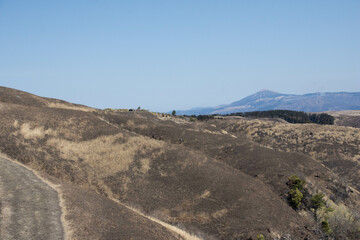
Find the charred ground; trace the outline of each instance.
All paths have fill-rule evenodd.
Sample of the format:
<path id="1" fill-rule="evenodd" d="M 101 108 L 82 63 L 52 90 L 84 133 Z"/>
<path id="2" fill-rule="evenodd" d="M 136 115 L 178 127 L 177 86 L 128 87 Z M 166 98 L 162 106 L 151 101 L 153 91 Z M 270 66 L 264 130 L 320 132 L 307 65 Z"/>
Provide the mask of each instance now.
<path id="1" fill-rule="evenodd" d="M 287 233 L 296 239 L 319 238 L 312 216 L 295 211 L 287 202 L 288 188 L 286 184 L 290 175 L 297 175 L 306 180 L 310 192 L 322 191 L 337 204 L 342 204 L 352 211 L 359 211 L 359 197 L 356 174 L 352 174 L 348 168 L 332 167 L 323 159 L 333 156 L 336 163 L 348 162 L 357 168 L 359 151 L 356 147 L 358 133 L 351 128 L 340 129 L 336 126 L 325 126 L 319 130 L 310 124 L 293 125 L 284 123 L 275 132 L 274 127 L 281 123 L 258 120 L 230 119 L 218 119 L 202 122 L 192 122 L 176 117 L 167 117 L 143 111 L 123 112 L 98 110 L 57 100 L 39 97 L 13 89 L 0 88 L 0 150 L 10 157 L 54 178 L 69 189 L 65 198 L 69 212 L 66 218 L 80 239 L 86 239 L 86 232 L 80 230 L 86 228 L 99 229 L 96 239 L 104 239 L 104 235 L 115 238 L 120 231 L 128 231 L 130 235 L 117 238 L 123 239 L 138 233 L 140 237 L 155 234 L 153 239 L 169 239 L 177 236 L 159 225 L 157 233 L 150 233 L 154 223 L 130 213 L 120 214 L 129 210 L 110 200 L 115 200 L 139 210 L 143 213 L 180 228 L 203 239 L 247 239 L 261 233 L 267 237 L 278 238 Z M 115 223 L 112 228 L 103 228 L 95 221 L 82 221 L 79 228 L 75 222 L 95 213 L 106 221 L 111 222 L 119 218 L 123 224 Z M 349 138 L 341 138 L 342 143 L 331 153 L 324 152 L 322 146 L 328 150 L 335 142 L 321 131 L 340 133 L 344 131 Z M 75 205 L 75 198 L 89 200 L 89 208 Z M 304 147 L 309 126 L 315 138 Z M 97 201 L 107 203 L 104 207 L 95 208 Z M 128 222 L 138 222 L 142 227 L 129 225 Z M 109 217 L 109 212 L 115 212 L 113 217 Z"/>

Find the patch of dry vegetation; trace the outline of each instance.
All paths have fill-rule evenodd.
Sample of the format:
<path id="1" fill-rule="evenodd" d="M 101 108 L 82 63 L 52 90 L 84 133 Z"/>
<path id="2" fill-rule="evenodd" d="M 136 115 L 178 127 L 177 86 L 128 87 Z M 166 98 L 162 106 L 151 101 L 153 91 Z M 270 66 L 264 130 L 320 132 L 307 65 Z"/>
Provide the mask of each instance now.
<path id="1" fill-rule="evenodd" d="M 360 165 L 360 129 L 349 127 L 324 125 L 306 124 L 287 124 L 270 121 L 266 121 L 258 119 L 252 120 L 240 119 L 227 124 L 225 128 L 234 133 L 245 132 L 248 138 L 253 141 L 270 148 L 288 152 L 296 151 L 297 152 L 302 152 L 322 162 L 329 167 L 335 170 L 341 168 L 341 165 L 335 163 L 333 160 L 345 162 L 347 161 L 356 165 Z"/>
<path id="2" fill-rule="evenodd" d="M 96 109 L 84 106 L 72 104 L 63 103 L 59 102 L 53 102 L 49 101 L 45 103 L 47 104 L 46 105 L 51 108 L 58 108 L 72 110 L 88 112 L 92 112 L 97 110 Z"/>
<path id="3" fill-rule="evenodd" d="M 335 117 L 338 117 L 343 115 L 344 116 L 356 116 L 360 117 L 360 110 L 346 110 L 342 111 L 330 111 L 324 112 Z"/>
<path id="4" fill-rule="evenodd" d="M 60 156 L 65 159 L 69 159 L 78 162 L 83 162 L 87 164 L 96 171 L 96 174 L 100 177 L 108 176 L 121 171 L 126 171 L 129 169 L 129 165 L 134 161 L 136 154 L 155 156 L 161 154 L 161 149 L 165 144 L 162 142 L 150 139 L 141 136 L 127 137 L 126 139 L 122 133 L 110 136 L 102 136 L 93 140 L 76 142 L 55 138 L 51 138 L 47 141 L 47 145 L 54 147 L 60 152 Z M 145 173 L 150 169 L 150 158 L 143 158 L 139 161 L 141 162 L 140 172 Z M 153 149 L 157 149 L 156 153 Z"/>
<path id="5" fill-rule="evenodd" d="M 132 120 L 128 120 L 126 124 L 125 125 L 130 128 L 132 129 L 136 128 L 142 130 L 147 129 L 147 126 L 144 124 L 134 124 L 136 123 Z"/>
<path id="6" fill-rule="evenodd" d="M 353 234 L 350 237 L 356 238 L 360 236 L 360 213 L 356 211 L 350 210 L 347 206 L 342 203 L 336 204 L 329 199 L 329 204 L 333 211 L 329 213 L 328 217 L 328 221 L 330 225 L 334 235 L 335 239 L 346 239 L 349 233 Z"/>
<path id="7" fill-rule="evenodd" d="M 228 209 L 222 209 L 217 211 L 216 211 L 210 215 L 212 216 L 212 217 L 216 219 L 216 218 L 220 218 L 224 216 L 228 213 Z"/>
<path id="8" fill-rule="evenodd" d="M 42 139 L 43 138 L 47 135 L 51 135 L 55 137 L 56 133 L 55 131 L 51 129 L 47 129 L 45 130 L 43 126 L 37 127 L 32 128 L 30 124 L 29 123 L 25 123 L 20 126 L 20 130 L 19 131 L 22 136 L 26 139 L 31 139 L 38 138 Z M 18 124 L 16 120 L 14 123 L 14 127 L 17 128 L 18 126 Z"/>

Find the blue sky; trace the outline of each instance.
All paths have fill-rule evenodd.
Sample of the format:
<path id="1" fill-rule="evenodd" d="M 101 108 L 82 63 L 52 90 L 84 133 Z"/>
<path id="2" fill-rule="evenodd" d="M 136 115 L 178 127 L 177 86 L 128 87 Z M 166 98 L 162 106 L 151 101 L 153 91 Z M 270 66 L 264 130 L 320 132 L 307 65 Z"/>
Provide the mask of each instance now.
<path id="1" fill-rule="evenodd" d="M 60 1 L 46 0 L 0 0 L 0 85 L 19 89 L 43 96 L 58 98 L 99 108 L 134 108 L 139 106 L 155 111 L 165 111 L 203 106 L 214 106 L 232 102 L 263 89 L 296 94 L 322 91 L 360 91 L 360 0 L 334 1 L 330 0 L 278 1 L 225 1 L 184 1 L 150 1 L 64 0 Z"/>

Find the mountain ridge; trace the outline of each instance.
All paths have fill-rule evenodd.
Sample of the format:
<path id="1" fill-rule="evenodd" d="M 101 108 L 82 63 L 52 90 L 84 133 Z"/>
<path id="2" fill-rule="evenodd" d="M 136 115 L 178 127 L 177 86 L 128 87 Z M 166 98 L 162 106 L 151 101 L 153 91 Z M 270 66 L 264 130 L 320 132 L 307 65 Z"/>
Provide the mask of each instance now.
<path id="1" fill-rule="evenodd" d="M 240 112 L 275 110 L 289 110 L 309 112 L 339 111 L 346 110 L 360 110 L 360 92 L 320 92 L 301 94 L 288 94 L 280 93 L 270 90 L 264 89 L 260 91 L 234 102 L 213 107 L 194 108 L 187 110 L 181 110 L 177 111 L 178 114 L 183 115 L 227 114 L 231 113 Z"/>

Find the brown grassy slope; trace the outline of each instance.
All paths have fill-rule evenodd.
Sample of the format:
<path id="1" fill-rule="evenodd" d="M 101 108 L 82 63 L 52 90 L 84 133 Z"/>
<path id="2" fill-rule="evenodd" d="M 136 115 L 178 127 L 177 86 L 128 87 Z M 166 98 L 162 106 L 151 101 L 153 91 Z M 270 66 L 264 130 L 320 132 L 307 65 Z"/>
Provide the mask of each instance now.
<path id="1" fill-rule="evenodd" d="M 352 183 L 334 173 L 320 162 L 295 149 L 287 152 L 281 152 L 268 148 L 262 147 L 255 143 L 248 141 L 247 132 L 242 130 L 234 131 L 238 126 L 236 121 L 224 119 L 225 120 L 213 120 L 205 122 L 189 123 L 178 118 L 166 118 L 160 117 L 162 120 L 157 119 L 154 115 L 149 114 L 131 113 L 110 113 L 108 111 L 104 117 L 111 122 L 129 130 L 147 136 L 187 147 L 211 156 L 251 176 L 254 176 L 270 186 L 272 190 L 285 200 L 288 190 L 285 184 L 289 176 L 295 174 L 304 178 L 307 182 L 307 187 L 312 195 L 319 191 L 323 192 L 338 205 L 332 205 L 336 212 L 340 210 L 345 202 L 347 212 L 358 213 L 360 209 L 360 193 L 351 187 Z M 317 144 L 324 142 L 329 141 L 320 130 Z M 286 124 L 289 131 L 296 130 L 299 125 L 294 125 Z M 249 130 L 258 131 L 258 126 L 249 127 Z M 251 122 L 264 122 L 264 120 L 244 120 Z M 278 124 L 283 124 L 283 121 L 269 121 Z M 266 140 L 266 135 L 259 135 L 260 140 L 263 136 Z M 354 239 L 353 235 L 349 234 L 349 239 Z M 278 133 L 281 137 L 282 132 L 278 130 Z M 339 164 L 345 159 L 340 158 Z M 321 128 L 322 126 L 314 125 Z M 226 128 L 229 132 L 225 131 Z"/>
<path id="2" fill-rule="evenodd" d="M 247 120 L 243 119 L 229 122 L 223 124 L 223 128 L 233 133 L 245 132 L 248 138 L 260 144 L 268 147 L 286 152 L 294 151 L 303 153 L 313 158 L 323 164 L 337 174 L 343 180 L 359 190 L 360 190 L 360 129 L 336 126 L 308 124 L 298 124 L 276 123 L 272 121 L 252 120 Z"/>
<path id="3" fill-rule="evenodd" d="M 141 240 L 145 239 L 160 240 L 176 240 L 183 239 L 178 236 L 164 227 L 144 217 L 137 214 L 123 206 L 119 205 L 111 200 L 88 189 L 81 188 L 72 184 L 63 183 L 61 189 L 63 198 L 67 208 L 65 219 L 71 230 L 70 237 L 73 240 L 104 239 L 110 239 L 115 240 L 126 239 Z"/>
<path id="4" fill-rule="evenodd" d="M 27 106 L 38 107 L 46 107 L 59 108 L 76 110 L 83 111 L 94 111 L 97 109 L 92 108 L 82 105 L 78 104 L 74 104 L 61 100 L 51 98 L 47 98 L 41 97 L 25 92 L 10 88 L 0 86 L 0 102 L 7 103 L 13 103 Z"/>
<path id="5" fill-rule="evenodd" d="M 345 126 L 352 127 L 360 128 L 360 110 L 350 110 L 346 111 L 333 111 L 325 112 L 331 115 L 335 118 L 335 125 L 341 126 Z"/>
<path id="6" fill-rule="evenodd" d="M 210 152 L 201 151 L 203 142 L 203 133 L 195 126 L 191 126 L 194 142 L 198 142 L 198 149 L 179 144 L 177 140 L 158 140 L 127 130 L 119 125 L 109 124 L 94 113 L 45 107 L 33 107 L 20 105 L 12 103 L 1 103 L 0 112 L 1 116 L 0 127 L 0 150 L 31 167 L 49 174 L 63 180 L 70 181 L 79 185 L 92 188 L 106 196 L 111 196 L 174 225 L 179 225 L 192 232 L 218 239 L 231 239 L 252 237 L 261 232 L 266 235 L 272 235 L 288 233 L 299 239 L 313 234 L 303 228 L 309 224 L 307 220 L 296 213 L 260 178 L 256 179 L 229 165 L 210 157 Z M 188 134 L 188 127 L 179 124 L 174 127 L 181 130 L 175 133 L 181 138 L 182 134 Z M 140 119 L 146 120 L 150 114 L 133 115 L 133 120 Z M 144 131 L 151 126 L 151 121 L 139 125 Z M 212 138 L 214 149 L 220 144 Z"/>
<path id="7" fill-rule="evenodd" d="M 224 120 L 216 120 L 191 124 L 189 123 L 177 124 L 172 121 L 163 121 L 150 114 L 142 114 L 142 117 L 138 117 L 139 113 L 107 113 L 105 117 L 111 122 L 129 130 L 155 139 L 159 139 L 201 152 L 243 172 L 250 176 L 254 177 L 269 185 L 274 192 L 285 198 L 288 190 L 286 184 L 288 177 L 294 174 L 305 178 L 309 183 L 313 185 L 311 188 L 314 192 L 318 190 L 325 192 L 335 201 L 342 201 L 350 197 L 350 192 L 345 183 L 335 174 L 318 162 L 302 153 L 294 152 L 281 152 L 262 147 L 249 141 L 242 131 L 236 131 L 236 136 L 225 131 L 224 128 L 234 126 L 236 122 Z M 353 199 L 358 199 L 356 194 Z"/>
<path id="8" fill-rule="evenodd" d="M 257 178 L 263 182 L 269 185 L 271 189 L 283 199 L 286 198 L 288 189 L 285 184 L 289 176 L 295 174 L 303 178 L 307 181 L 307 187 L 312 195 L 319 191 L 323 192 L 339 206 L 334 205 L 334 209 L 340 209 L 344 202 L 349 212 L 358 213 L 360 209 L 360 197 L 359 193 L 349 186 L 351 182 L 348 182 L 314 159 L 301 152 L 281 152 L 262 147 L 255 143 L 249 142 L 245 132 L 239 131 L 233 134 L 225 131 L 223 126 L 233 126 L 234 123 L 229 122 L 226 120 L 216 120 L 204 122 L 197 122 L 196 124 L 183 122 L 182 127 L 172 121 L 182 122 L 178 119 L 175 119 L 162 121 L 151 115 L 137 117 L 138 113 L 134 113 L 110 114 L 108 112 L 106 118 L 113 123 L 128 129 L 147 136 L 176 144 L 179 144 L 211 156 L 249 175 Z M 350 233 L 349 239 L 355 239 Z"/>
<path id="9" fill-rule="evenodd" d="M 34 172 L 39 178 L 58 191 L 60 202 L 63 227 L 65 228 L 65 234 L 64 239 L 68 240 L 111 239 L 115 240 L 126 239 L 141 240 L 145 239 L 154 240 L 182 240 L 178 233 L 170 230 L 140 214 L 103 196 L 96 194 L 92 189 L 85 189 L 75 185 L 50 176 L 44 173 Z M 29 204 L 38 204 L 41 199 L 31 198 L 26 198 Z M 0 157 L 10 160 L 9 157 L 0 152 Z M 20 229 L 26 227 L 20 215 L 21 223 Z M 17 229 L 13 229 L 18 236 L 24 238 Z M 39 235 L 38 229 L 34 228 L 35 235 Z M 28 208 L 28 205 L 20 205 L 21 208 Z M 0 204 L 4 200 L 0 194 Z M 45 198 L 41 201 L 49 201 L 49 198 Z M 30 187 L 25 182 L 23 187 Z M 48 207 L 43 204 L 45 212 Z M 37 222 L 42 220 L 35 216 Z M 35 217 L 29 220 L 34 222 Z M 59 200 L 54 203 L 59 205 Z M 55 239 L 53 238 L 40 238 L 43 239 Z M 44 225 L 40 226 L 44 231 Z M 36 189 L 29 190 L 39 190 L 36 186 Z M 44 223 L 46 225 L 52 223 Z M 16 211 L 12 213 L 16 214 Z"/>

